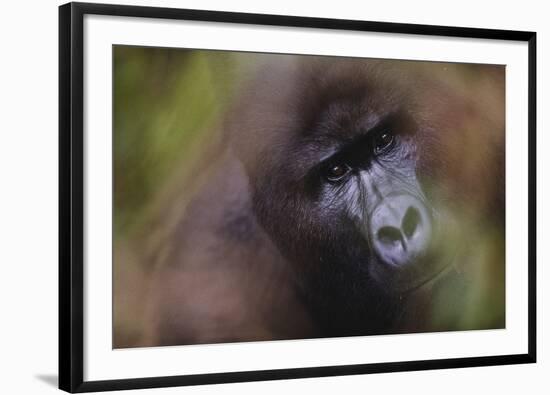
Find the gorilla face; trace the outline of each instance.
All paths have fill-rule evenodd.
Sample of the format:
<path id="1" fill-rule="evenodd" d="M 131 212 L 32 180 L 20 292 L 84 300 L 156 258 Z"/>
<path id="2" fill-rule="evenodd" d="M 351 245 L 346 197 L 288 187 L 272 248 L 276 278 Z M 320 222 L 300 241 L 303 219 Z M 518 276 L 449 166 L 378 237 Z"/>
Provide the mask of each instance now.
<path id="1" fill-rule="evenodd" d="M 308 164 L 304 164 L 305 173 L 298 178 L 282 180 L 286 184 L 276 187 L 289 191 L 288 195 L 278 201 L 287 204 L 293 200 L 303 215 L 297 223 L 287 226 L 291 228 L 298 227 L 305 221 L 316 224 L 315 230 L 326 239 L 310 240 L 306 245 L 316 245 L 321 254 L 319 261 L 334 260 L 334 265 L 351 265 L 358 275 L 372 279 L 395 292 L 405 292 L 416 287 L 434 275 L 445 266 L 445 260 L 426 259 L 433 248 L 434 235 L 440 228 L 438 211 L 427 199 L 416 177 L 417 151 L 415 143 L 416 126 L 399 107 L 386 114 L 368 112 L 364 115 L 341 104 L 331 104 L 311 134 L 315 136 L 323 135 L 323 128 L 331 127 L 336 135 L 348 133 L 350 139 L 319 142 L 315 140 L 294 151 L 318 152 L 318 157 Z M 341 120 L 341 110 L 348 116 L 356 112 L 357 118 Z M 286 238 L 292 231 L 286 230 L 278 238 Z M 261 189 L 272 191 L 273 187 L 262 185 Z M 256 201 L 261 208 L 263 198 Z M 292 191 L 299 192 L 299 196 L 292 196 Z M 307 256 L 301 256 L 300 260 L 308 260 Z M 281 174 L 289 174 L 284 169 Z"/>
<path id="2" fill-rule="evenodd" d="M 397 109 L 398 113 L 375 115 L 374 123 L 367 120 L 356 120 L 356 138 L 343 146 L 335 145 L 334 152 L 312 169 L 310 176 L 310 205 L 319 205 L 318 211 L 333 212 L 335 217 L 343 220 L 339 231 L 348 227 L 347 233 L 354 233 L 362 248 L 353 260 L 355 265 L 363 266 L 368 277 L 396 292 L 406 292 L 416 287 L 439 272 L 447 263 L 443 260 L 426 259 L 433 248 L 434 235 L 440 228 L 438 212 L 427 199 L 416 177 L 416 153 L 414 125 Z"/>
<path id="3" fill-rule="evenodd" d="M 332 60 L 309 60 L 299 64 L 282 65 L 281 70 L 269 67 L 262 77 L 264 83 L 253 92 L 248 108 L 249 122 L 240 126 L 252 132 L 238 150 L 251 180 L 254 210 L 258 219 L 284 255 L 291 261 L 305 299 L 325 320 L 341 320 L 340 330 L 388 328 L 388 320 L 396 315 L 392 308 L 404 297 L 436 277 L 455 261 L 460 239 L 456 216 L 452 209 L 454 200 L 465 202 L 475 211 L 475 220 L 481 220 L 485 198 L 476 194 L 479 178 L 490 176 L 490 171 L 482 163 L 492 158 L 482 147 L 490 145 L 485 134 L 474 132 L 475 139 L 464 133 L 464 120 L 475 117 L 465 104 L 448 95 L 444 89 L 429 80 L 429 70 L 409 71 L 380 61 Z M 478 167 L 472 180 L 464 170 L 461 178 L 453 175 L 457 164 L 450 161 L 462 155 Z M 287 77 L 283 80 L 278 78 L 281 72 Z"/>

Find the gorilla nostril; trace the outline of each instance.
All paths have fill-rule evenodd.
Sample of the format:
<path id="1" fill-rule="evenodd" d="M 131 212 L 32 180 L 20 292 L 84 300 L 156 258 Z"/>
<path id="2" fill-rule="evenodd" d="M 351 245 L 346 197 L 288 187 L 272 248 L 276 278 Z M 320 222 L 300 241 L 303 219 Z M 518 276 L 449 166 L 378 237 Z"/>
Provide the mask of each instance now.
<path id="1" fill-rule="evenodd" d="M 417 209 L 412 206 L 408 208 L 406 213 L 402 221 L 402 227 L 403 231 L 407 238 L 410 238 L 415 232 L 421 222 L 421 218 L 420 214 Z"/>
<path id="2" fill-rule="evenodd" d="M 378 240 L 385 244 L 393 244 L 398 242 L 402 242 L 402 236 L 400 230 L 394 227 L 389 226 L 385 226 L 380 229 L 377 233 Z"/>

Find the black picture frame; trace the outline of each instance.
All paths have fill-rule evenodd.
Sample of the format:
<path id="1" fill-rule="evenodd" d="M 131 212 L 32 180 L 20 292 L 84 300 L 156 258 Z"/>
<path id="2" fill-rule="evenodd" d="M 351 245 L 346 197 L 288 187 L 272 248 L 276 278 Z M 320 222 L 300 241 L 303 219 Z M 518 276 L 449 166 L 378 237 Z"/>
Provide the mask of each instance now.
<path id="1" fill-rule="evenodd" d="M 59 7 L 59 388 L 69 392 L 83 392 L 255 381 L 390 372 L 530 363 L 536 362 L 536 126 L 536 33 L 532 32 L 377 22 L 226 12 L 133 6 L 79 3 L 69 3 Z M 437 36 L 528 42 L 528 171 L 529 175 L 528 208 L 529 247 L 528 258 L 528 350 L 526 354 L 505 355 L 382 363 L 251 371 L 92 381 L 84 381 L 83 319 L 84 315 L 83 285 L 84 281 L 83 261 L 84 207 L 84 177 L 83 94 L 83 49 L 84 42 L 83 19 L 87 14 L 197 21 L 266 25 L 284 27 L 299 27 Z"/>

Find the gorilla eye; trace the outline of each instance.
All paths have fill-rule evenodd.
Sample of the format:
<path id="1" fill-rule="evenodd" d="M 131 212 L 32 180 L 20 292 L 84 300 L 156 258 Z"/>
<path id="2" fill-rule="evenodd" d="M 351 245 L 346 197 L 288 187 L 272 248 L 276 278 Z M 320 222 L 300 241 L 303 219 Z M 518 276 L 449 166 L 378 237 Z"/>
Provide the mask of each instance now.
<path id="1" fill-rule="evenodd" d="M 374 141 L 373 145 L 375 154 L 380 154 L 384 152 L 389 149 L 392 145 L 394 141 L 395 137 L 393 133 L 385 130 L 379 133 L 374 137 Z"/>
<path id="2" fill-rule="evenodd" d="M 327 167 L 325 177 L 326 175 L 327 180 L 331 182 L 335 182 L 339 181 L 347 175 L 351 170 L 351 169 L 347 164 L 343 163 L 335 163 L 337 164 L 332 164 Z"/>

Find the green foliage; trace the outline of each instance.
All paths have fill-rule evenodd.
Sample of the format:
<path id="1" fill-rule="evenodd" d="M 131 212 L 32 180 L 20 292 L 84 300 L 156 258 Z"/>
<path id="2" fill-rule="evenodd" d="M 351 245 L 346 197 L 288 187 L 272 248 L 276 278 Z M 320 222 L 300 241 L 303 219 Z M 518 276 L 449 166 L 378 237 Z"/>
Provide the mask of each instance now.
<path id="1" fill-rule="evenodd" d="M 197 141 L 209 136 L 226 103 L 225 99 L 233 81 L 231 70 L 233 61 L 230 53 L 121 46 L 115 46 L 113 50 L 114 62 L 114 123 L 114 208 L 115 236 L 124 236 L 143 224 L 148 205 L 152 202 L 181 160 L 191 155 Z"/>

